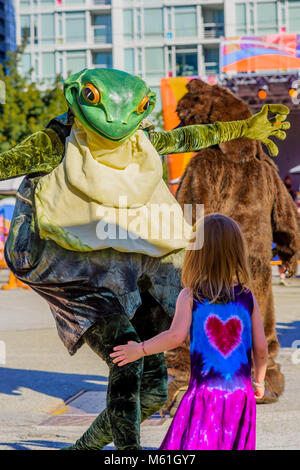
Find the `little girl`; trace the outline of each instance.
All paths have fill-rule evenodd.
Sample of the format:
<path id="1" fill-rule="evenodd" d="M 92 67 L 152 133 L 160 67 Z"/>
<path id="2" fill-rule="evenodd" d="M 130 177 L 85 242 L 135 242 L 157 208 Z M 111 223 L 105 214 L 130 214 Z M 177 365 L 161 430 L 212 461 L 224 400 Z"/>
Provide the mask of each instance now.
<path id="1" fill-rule="evenodd" d="M 220 214 L 210 214 L 196 224 L 196 235 L 204 232 L 205 240 L 202 250 L 187 250 L 182 273 L 182 282 L 185 287 L 178 296 L 174 318 L 170 329 L 142 343 L 130 342 L 126 345 L 116 346 L 110 356 L 120 366 L 136 360 L 145 355 L 149 355 L 172 349 L 181 344 L 190 331 L 191 376 L 188 389 L 182 400 L 169 429 L 161 445 L 160 450 L 212 450 L 255 450 L 256 403 L 255 397 L 262 398 L 264 394 L 264 380 L 267 362 L 267 345 L 258 305 L 252 293 L 248 288 L 250 280 L 245 241 L 238 225 L 231 219 Z M 251 349 L 253 358 L 254 376 L 251 385 Z"/>

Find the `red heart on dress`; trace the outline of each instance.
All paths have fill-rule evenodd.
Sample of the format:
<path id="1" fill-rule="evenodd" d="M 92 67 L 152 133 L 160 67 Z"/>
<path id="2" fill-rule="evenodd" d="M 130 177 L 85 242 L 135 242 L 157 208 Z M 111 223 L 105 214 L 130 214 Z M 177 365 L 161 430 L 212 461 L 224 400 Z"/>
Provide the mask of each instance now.
<path id="1" fill-rule="evenodd" d="M 220 352 L 225 359 L 238 347 L 241 342 L 241 333 L 243 329 L 241 320 L 237 317 L 233 317 L 229 318 L 226 322 L 223 322 L 218 316 L 214 315 L 210 315 L 207 319 L 205 323 L 205 330 L 209 340 L 212 346 Z"/>

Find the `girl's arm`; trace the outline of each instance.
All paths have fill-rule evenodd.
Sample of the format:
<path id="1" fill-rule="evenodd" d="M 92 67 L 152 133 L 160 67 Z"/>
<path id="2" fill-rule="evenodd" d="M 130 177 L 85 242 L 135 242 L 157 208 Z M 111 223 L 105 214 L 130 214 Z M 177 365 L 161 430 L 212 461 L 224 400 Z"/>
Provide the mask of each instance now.
<path id="1" fill-rule="evenodd" d="M 253 383 L 255 390 L 255 396 L 258 398 L 263 398 L 265 390 L 264 383 L 265 373 L 266 375 L 268 352 L 268 348 L 261 317 L 258 304 L 254 296 L 253 295 L 254 306 L 252 316 L 252 348 L 253 354 L 254 372 L 254 376 Z"/>
<path id="2" fill-rule="evenodd" d="M 131 362 L 135 361 L 145 355 L 151 355 L 175 348 L 181 344 L 185 339 L 188 333 L 191 324 L 192 316 L 192 297 L 188 289 L 184 288 L 179 295 L 176 304 L 175 314 L 171 325 L 169 329 L 142 343 L 139 343 L 131 341 L 126 345 L 120 345 L 113 348 L 115 352 L 110 354 L 110 357 L 114 358 L 113 362 L 121 366 Z"/>

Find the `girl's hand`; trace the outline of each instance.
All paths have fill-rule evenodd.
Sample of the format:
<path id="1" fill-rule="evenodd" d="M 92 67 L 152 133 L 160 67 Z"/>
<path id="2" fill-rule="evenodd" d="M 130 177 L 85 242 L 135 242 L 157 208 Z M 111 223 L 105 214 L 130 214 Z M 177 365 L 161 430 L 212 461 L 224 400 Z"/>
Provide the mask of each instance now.
<path id="1" fill-rule="evenodd" d="M 114 358 L 113 363 L 118 363 L 118 366 L 122 366 L 128 363 L 133 362 L 144 356 L 144 354 L 142 348 L 142 343 L 138 343 L 134 341 L 129 341 L 127 345 L 120 345 L 113 348 L 115 352 L 110 354 L 110 358 Z"/>
<path id="2" fill-rule="evenodd" d="M 255 395 L 255 398 L 259 399 L 263 398 L 263 397 L 265 393 L 265 386 L 262 384 L 257 384 L 253 383 L 253 387 Z"/>

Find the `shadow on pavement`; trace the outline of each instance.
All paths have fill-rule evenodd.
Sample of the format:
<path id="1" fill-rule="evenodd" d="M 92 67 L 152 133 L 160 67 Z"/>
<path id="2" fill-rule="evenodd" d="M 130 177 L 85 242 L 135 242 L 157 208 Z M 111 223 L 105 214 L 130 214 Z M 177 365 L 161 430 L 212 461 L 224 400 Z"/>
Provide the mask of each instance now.
<path id="1" fill-rule="evenodd" d="M 280 322 L 276 324 L 276 329 L 278 337 L 279 342 L 281 347 L 295 347 L 297 346 L 292 346 L 293 342 L 298 340 L 300 346 L 300 321 L 295 321 L 291 323 L 284 323 Z"/>
<path id="2" fill-rule="evenodd" d="M 15 443 L 6 443 L 0 442 L 0 446 L 10 447 L 11 450 L 36 450 L 33 448 L 38 447 L 41 451 L 43 447 L 48 449 L 59 450 L 61 448 L 73 444 L 71 443 L 63 442 L 59 442 L 39 440 L 30 440 L 26 441 L 22 441 Z M 111 446 L 107 446 L 102 450 L 108 450 L 110 451 L 115 450 L 115 447 Z M 143 450 L 157 450 L 157 448 L 151 447 L 143 447 Z"/>
<path id="3" fill-rule="evenodd" d="M 9 447 L 13 450 L 35 450 L 31 448 L 33 447 L 43 448 L 52 448 L 58 450 L 62 447 L 65 446 L 69 445 L 69 443 L 63 442 L 46 441 L 42 440 L 30 440 L 26 441 L 22 441 L 15 443 L 0 443 L 0 446 L 5 446 Z"/>
<path id="4" fill-rule="evenodd" d="M 88 390 L 105 391 L 107 388 L 107 377 L 98 375 L 91 375 L 53 372 L 34 370 L 29 370 L 8 368 L 0 366 L 0 393 L 11 395 L 22 395 L 21 387 L 30 389 L 37 392 L 64 400 L 77 393 L 82 390 Z"/>

